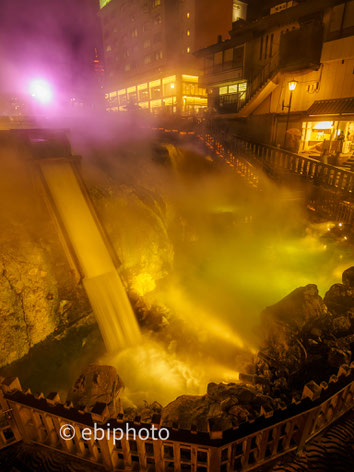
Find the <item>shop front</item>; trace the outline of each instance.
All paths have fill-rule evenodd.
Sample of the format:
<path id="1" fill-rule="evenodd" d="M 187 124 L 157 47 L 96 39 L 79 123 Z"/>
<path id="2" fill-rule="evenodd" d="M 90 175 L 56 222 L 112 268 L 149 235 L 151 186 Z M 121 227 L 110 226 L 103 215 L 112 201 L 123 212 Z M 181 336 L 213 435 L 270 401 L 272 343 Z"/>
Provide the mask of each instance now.
<path id="1" fill-rule="evenodd" d="M 354 152 L 354 98 L 330 100 L 315 101 L 308 111 L 302 123 L 302 131 L 300 147 L 300 152 L 314 158 L 319 158 L 326 162 L 340 165 L 350 158 Z"/>

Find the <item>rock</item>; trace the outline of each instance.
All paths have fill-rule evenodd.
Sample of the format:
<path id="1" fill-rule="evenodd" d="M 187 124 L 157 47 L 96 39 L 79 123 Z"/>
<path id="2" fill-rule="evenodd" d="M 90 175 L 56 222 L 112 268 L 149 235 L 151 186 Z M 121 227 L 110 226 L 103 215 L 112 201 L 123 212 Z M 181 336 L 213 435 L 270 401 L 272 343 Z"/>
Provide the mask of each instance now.
<path id="1" fill-rule="evenodd" d="M 327 313 L 327 308 L 320 296 L 319 297 L 317 286 L 313 284 L 309 284 L 304 287 L 300 287 L 296 289 L 277 303 L 265 309 L 262 314 L 263 324 L 268 335 L 274 328 L 274 324 L 278 322 L 295 328 L 301 328 L 310 319 L 322 316 Z M 276 338 L 277 333 L 273 333 Z"/>
<path id="2" fill-rule="evenodd" d="M 239 402 L 244 403 L 251 403 L 255 399 L 256 395 L 256 389 L 254 391 L 247 387 L 241 384 L 231 383 L 227 384 L 221 383 L 220 384 L 210 383 L 207 388 L 207 394 L 209 398 L 216 402 L 220 403 L 224 400 L 232 397 L 236 398 Z"/>
<path id="3" fill-rule="evenodd" d="M 255 402 L 257 397 L 257 395 L 255 391 L 253 391 L 249 388 L 244 387 L 240 387 L 239 391 L 237 393 L 237 397 L 240 403 L 245 404 L 251 404 Z"/>
<path id="4" fill-rule="evenodd" d="M 174 423 L 178 423 L 188 428 L 192 425 L 196 425 L 199 431 L 207 431 L 211 423 L 205 420 L 212 420 L 213 428 L 220 428 L 221 424 L 224 430 L 236 425 L 248 418 L 259 414 L 259 409 L 261 405 L 269 405 L 273 408 L 273 404 L 270 397 L 259 394 L 256 388 L 234 383 L 224 384 L 209 383 L 207 389 L 207 394 L 203 396 L 192 396 L 184 395 L 179 397 L 164 408 L 162 412 L 162 418 L 163 424 L 170 426 Z"/>
<path id="5" fill-rule="evenodd" d="M 152 419 L 155 414 L 161 414 L 162 409 L 162 405 L 155 401 L 151 404 L 150 405 L 146 403 L 146 405 L 142 408 L 138 408 L 137 411 L 137 415 L 141 416 L 141 421 L 151 422 Z"/>
<path id="6" fill-rule="evenodd" d="M 339 316 L 334 318 L 332 322 L 333 326 L 333 333 L 337 335 L 342 335 L 350 332 L 352 323 L 351 322 L 351 318 L 348 316 Z"/>
<path id="7" fill-rule="evenodd" d="M 210 431 L 225 431 L 232 428 L 233 426 L 232 417 L 230 416 L 221 416 L 217 417 L 213 417 L 208 419 L 209 427 Z"/>
<path id="8" fill-rule="evenodd" d="M 221 402 L 220 405 L 221 409 L 224 411 L 229 411 L 231 408 L 239 403 L 239 400 L 235 397 L 229 397 Z"/>
<path id="9" fill-rule="evenodd" d="M 193 424 L 196 425 L 198 431 L 208 431 L 208 424 L 209 412 L 212 402 L 205 396 L 200 396 L 182 395 L 162 409 L 162 424 L 172 427 L 174 422 L 180 426 L 189 427 Z"/>
<path id="10" fill-rule="evenodd" d="M 122 184 L 112 189 L 111 195 L 103 196 L 92 195 L 97 209 L 105 224 L 113 245 L 120 256 L 122 265 L 121 270 L 124 277 L 127 281 L 131 292 L 138 296 L 143 296 L 156 288 L 156 281 L 166 276 L 173 262 L 174 254 L 174 247 L 168 233 L 169 215 L 170 210 L 167 203 L 155 189 L 144 188 L 140 185 L 128 186 Z M 120 218 L 115 217 L 119 214 Z"/>
<path id="11" fill-rule="evenodd" d="M 354 287 L 354 265 L 343 272 L 342 276 L 342 280 L 343 284 L 344 285 L 348 288 L 353 289 Z"/>
<path id="12" fill-rule="evenodd" d="M 343 364 L 349 364 L 351 359 L 351 353 L 349 350 L 332 347 L 329 351 L 328 356 L 328 363 L 333 367 L 338 368 Z"/>
<path id="13" fill-rule="evenodd" d="M 212 398 L 216 399 L 217 397 L 218 388 L 218 384 L 212 382 L 207 385 L 207 395 Z"/>
<path id="14" fill-rule="evenodd" d="M 121 402 L 119 396 L 124 388 L 124 384 L 118 375 L 115 367 L 104 365 L 90 364 L 87 369 L 83 372 L 75 382 L 68 395 L 67 401 L 72 401 L 75 407 L 85 407 L 92 408 L 97 402 L 107 404 L 111 417 L 115 417 L 122 412 Z"/>
<path id="15" fill-rule="evenodd" d="M 274 389 L 276 389 L 280 391 L 286 390 L 288 386 L 288 385 L 287 381 L 285 377 L 280 377 L 276 379 L 275 378 L 273 385 Z"/>
<path id="16" fill-rule="evenodd" d="M 229 410 L 229 414 L 237 418 L 238 422 L 246 421 L 249 415 L 248 416 L 248 411 L 240 406 L 241 405 L 235 405 Z"/>
<path id="17" fill-rule="evenodd" d="M 24 356 L 32 346 L 43 340 L 55 330 L 58 324 L 56 313 L 58 302 L 58 294 L 57 283 L 53 275 L 48 255 L 37 243 L 31 240 L 29 236 L 25 234 L 23 238 L 18 235 L 6 241 L 1 240 L 0 263 L 0 330 L 2 335 L 0 341 L 0 366 L 10 363 Z"/>
<path id="18" fill-rule="evenodd" d="M 203 396 L 192 396 L 184 395 L 179 397 L 168 405 L 162 411 L 162 421 L 164 425 L 170 426 L 174 423 L 178 423 L 179 427 L 183 427 L 189 429 L 191 425 L 195 425 L 198 431 L 208 431 L 208 427 L 225 430 L 243 421 L 249 416 L 253 415 L 254 409 L 251 404 L 238 405 L 238 398 L 230 395 L 230 391 L 237 391 L 245 401 L 247 391 L 247 399 L 251 399 L 256 400 L 256 394 L 250 395 L 247 389 L 241 386 L 240 387 L 235 384 L 228 385 L 222 384 L 209 384 L 208 394 Z M 224 398 L 226 391 L 228 396 Z M 215 400 L 217 397 L 221 402 Z"/>
<path id="19" fill-rule="evenodd" d="M 354 307 L 354 293 L 351 288 L 346 285 L 342 284 L 333 284 L 330 288 L 326 293 L 324 299 L 325 304 L 332 313 L 339 314 L 345 314 L 349 310 Z"/>
<path id="20" fill-rule="evenodd" d="M 134 420 L 138 413 L 137 408 L 132 407 L 128 407 L 124 409 L 124 416 L 130 421 L 134 421 Z"/>

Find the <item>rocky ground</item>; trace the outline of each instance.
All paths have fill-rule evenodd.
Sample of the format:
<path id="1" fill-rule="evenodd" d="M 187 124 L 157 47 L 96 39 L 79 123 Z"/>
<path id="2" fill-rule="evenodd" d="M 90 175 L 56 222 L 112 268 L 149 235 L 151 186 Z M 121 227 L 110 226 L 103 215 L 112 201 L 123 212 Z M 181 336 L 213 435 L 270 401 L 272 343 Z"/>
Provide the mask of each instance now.
<path id="1" fill-rule="evenodd" d="M 319 383 L 337 372 L 340 365 L 350 363 L 352 358 L 354 343 L 354 266 L 343 272 L 342 279 L 342 284 L 335 284 L 327 291 L 323 299 L 319 295 L 316 285 L 308 285 L 295 290 L 277 304 L 266 309 L 262 315 L 262 330 L 265 334 L 265 339 L 256 359 L 255 374 L 261 377 L 263 389 L 274 397 L 278 395 L 285 401 L 294 396 L 300 395 L 304 383 L 313 380 Z"/>
<path id="2" fill-rule="evenodd" d="M 354 266 L 343 272 L 342 284 L 335 284 L 327 292 L 323 300 L 319 295 L 316 284 L 298 288 L 276 304 L 265 309 L 262 315 L 262 324 L 260 332 L 264 333 L 262 346 L 245 373 L 240 374 L 241 383 L 209 383 L 205 396 L 195 396 L 183 395 L 160 410 L 164 424 L 170 426 L 177 424 L 185 428 L 195 425 L 200 431 L 207 431 L 209 419 L 217 428 L 226 429 L 259 415 L 262 409 L 268 411 L 290 402 L 294 397 L 300 399 L 304 384 L 313 380 L 318 383 L 328 380 L 332 374 L 336 374 L 340 365 L 351 362 L 354 345 Z M 141 413 L 142 409 L 134 411 L 130 409 L 127 413 L 133 416 Z M 149 404 L 143 410 L 145 416 L 149 417 Z M 156 403 L 150 410 L 150 416 L 157 410 Z"/>
<path id="3" fill-rule="evenodd" d="M 142 421 L 151 421 L 154 414 L 161 414 L 163 425 L 188 429 L 194 426 L 200 431 L 208 431 L 209 427 L 224 430 L 256 417 L 261 413 L 278 408 L 290 402 L 295 398 L 300 399 L 304 385 L 312 380 L 319 384 L 328 380 L 330 376 L 337 373 L 339 366 L 351 363 L 354 345 L 354 266 L 343 272 L 342 284 L 335 284 L 328 290 L 323 300 L 319 295 L 316 285 L 309 285 L 296 289 L 276 304 L 265 309 L 262 315 L 262 325 L 260 330 L 263 334 L 262 346 L 245 373 L 240 374 L 240 383 L 209 383 L 205 395 L 182 395 L 163 408 L 158 402 L 127 408 L 123 411 L 129 419 L 134 420 L 135 416 L 140 416 Z M 124 384 L 114 369 L 107 366 L 90 365 L 82 374 L 76 382 L 69 396 L 77 406 L 95 404 L 99 391 L 111 408 L 116 405 Z"/>
<path id="4" fill-rule="evenodd" d="M 0 192 L 0 208 L 3 221 L 0 230 L 0 327 L 2 335 L 0 342 L 0 359 L 1 375 L 18 375 L 24 386 L 45 392 L 69 385 L 90 362 L 95 361 L 104 350 L 101 339 L 86 296 L 81 285 L 76 282 L 71 272 L 55 229 L 41 199 L 33 195 L 33 189 L 20 201 L 16 201 L 20 183 L 12 190 L 12 182 L 4 197 Z M 204 396 L 181 396 L 164 408 L 156 402 L 125 412 L 131 416 L 138 414 L 148 420 L 155 412 L 161 412 L 165 423 L 195 424 L 204 431 L 209 419 L 226 427 L 257 415 L 262 407 L 266 409 L 273 408 L 301 394 L 303 384 L 311 380 L 321 382 L 337 371 L 339 365 L 350 362 L 354 340 L 353 267 L 343 274 L 343 283 L 333 285 L 322 300 L 315 284 L 298 288 L 278 303 L 266 309 L 262 315 L 260 350 L 241 377 L 241 383 L 221 384 L 210 384 Z M 146 169 L 146 156 L 138 150 L 141 166 L 134 165 L 134 180 L 129 173 L 133 170 L 127 167 L 121 181 L 112 182 L 109 177 L 96 178 L 84 177 L 91 183 L 90 192 L 100 216 L 108 223 L 106 229 L 118 254 L 122 255 L 123 274 L 129 288 L 133 305 L 141 326 L 148 332 L 157 332 L 169 345 L 176 340 L 177 332 L 185 347 L 189 339 L 191 350 L 195 349 L 194 339 L 186 336 L 186 326 L 177 320 L 166 323 L 165 308 L 154 305 L 147 307 L 143 296 L 152 290 L 156 281 L 166 276 L 174 262 L 174 248 L 168 234 L 168 222 L 174 221 L 171 209 L 153 186 L 157 178 L 164 182 L 171 165 L 156 174 L 151 168 Z M 175 222 L 174 233 L 181 232 L 183 225 Z M 155 152 L 151 155 L 164 160 L 167 154 Z M 16 167 L 7 173 L 19 179 Z M 131 188 L 126 185 L 127 176 L 135 183 Z M 8 207 L 9 195 L 15 202 L 14 208 Z M 206 351 L 213 352 L 213 346 L 208 339 Z M 74 358 L 76 362 L 70 373 L 66 373 Z M 120 166 L 115 179 L 122 174 Z M 127 160 L 135 157 L 127 152 Z"/>

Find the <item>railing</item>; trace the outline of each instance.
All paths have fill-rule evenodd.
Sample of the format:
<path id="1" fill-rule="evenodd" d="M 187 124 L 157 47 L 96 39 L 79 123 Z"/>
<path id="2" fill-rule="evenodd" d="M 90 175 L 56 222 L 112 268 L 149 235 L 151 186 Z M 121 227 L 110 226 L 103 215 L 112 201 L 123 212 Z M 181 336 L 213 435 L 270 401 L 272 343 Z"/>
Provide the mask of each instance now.
<path id="1" fill-rule="evenodd" d="M 209 149 L 222 159 L 239 174 L 247 180 L 253 187 L 258 188 L 259 184 L 259 172 L 257 171 L 257 167 L 247 160 L 233 152 L 226 150 L 225 147 L 210 134 L 208 133 L 199 134 L 199 138 L 209 147 Z"/>
<path id="2" fill-rule="evenodd" d="M 221 73 L 222 72 L 233 70 L 233 71 L 237 71 L 236 75 L 241 78 L 242 78 L 243 74 L 243 68 L 239 63 L 230 61 L 231 62 L 227 62 L 219 64 L 215 64 L 211 66 L 205 68 L 204 71 L 203 76 L 208 76 Z"/>
<path id="3" fill-rule="evenodd" d="M 265 64 L 261 70 L 254 75 L 250 77 L 249 82 L 248 88 L 247 92 L 246 103 L 251 99 L 258 89 L 260 89 L 275 73 L 278 69 L 279 58 L 279 54 L 276 54 Z"/>
<path id="4" fill-rule="evenodd" d="M 248 142 L 239 138 L 235 138 L 237 149 L 244 152 L 251 153 L 260 161 L 265 169 L 271 172 L 274 170 L 294 173 L 308 180 L 311 180 L 315 184 L 338 190 L 348 195 L 348 197 L 352 196 L 354 180 L 354 173 L 331 165 L 323 163 L 315 159 L 303 156 L 271 146 Z"/>
<path id="5" fill-rule="evenodd" d="M 283 149 L 246 140 L 210 124 L 206 127 L 204 123 L 197 132 L 202 139 L 214 144 L 214 148 L 218 148 L 221 157 L 227 161 L 231 154 L 236 161 L 248 162 L 254 169 L 259 168 L 272 177 L 282 179 L 288 174 L 298 175 L 303 180 L 311 182 L 315 188 L 323 190 L 318 192 L 308 202 L 326 216 L 347 223 L 354 222 L 354 205 L 353 200 L 354 172 L 321 162 L 315 159 L 297 154 Z"/>
<path id="6" fill-rule="evenodd" d="M 169 436 L 166 440 L 160 439 L 157 432 L 161 427 L 161 418 L 157 415 L 150 423 L 142 422 L 139 416 L 132 421 L 120 415 L 116 419 L 73 408 L 72 405 L 60 403 L 59 396 L 46 398 L 41 394 L 37 396 L 23 392 L 17 378 L 13 386 L 5 379 L 4 383 L 0 383 L 0 406 L 9 413 L 6 427 L 7 437 L 0 430 L 0 449 L 21 439 L 29 443 L 35 443 L 77 458 L 99 465 L 109 471 L 184 472 L 221 472 L 248 471 L 274 460 L 291 451 L 301 450 L 305 444 L 353 407 L 354 387 L 354 364 L 340 366 L 337 375 L 332 375 L 328 383 L 322 382 L 320 386 L 311 381 L 303 387 L 302 399 L 279 409 L 268 411 L 261 410 L 259 416 L 253 420 L 244 422 L 234 428 L 225 431 L 209 427 L 209 432 L 199 432 L 192 424 L 190 428 L 179 428 L 178 424 L 169 429 Z M 141 438 L 154 425 L 157 439 L 146 440 Z M 115 443 L 113 439 L 114 427 L 126 432 L 127 424 L 130 432 L 119 433 L 119 440 Z M 61 436 L 60 431 L 67 425 L 71 426 L 71 437 Z M 95 427 L 100 428 L 99 439 L 95 440 Z M 110 429 L 111 435 L 101 433 Z"/>

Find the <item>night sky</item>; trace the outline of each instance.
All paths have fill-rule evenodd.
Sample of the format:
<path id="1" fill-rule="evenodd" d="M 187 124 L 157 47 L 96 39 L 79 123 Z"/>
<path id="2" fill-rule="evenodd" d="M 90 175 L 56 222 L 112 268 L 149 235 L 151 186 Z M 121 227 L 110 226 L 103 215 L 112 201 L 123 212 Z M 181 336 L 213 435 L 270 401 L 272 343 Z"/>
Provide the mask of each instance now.
<path id="1" fill-rule="evenodd" d="M 28 74 L 49 76 L 64 86 L 69 94 L 75 94 L 78 90 L 82 90 L 89 86 L 92 73 L 92 63 L 95 48 L 101 49 L 101 35 L 99 26 L 98 9 L 98 0 L 0 0 L 0 50 L 1 64 L 0 81 L 1 93 L 10 92 L 19 85 L 21 76 Z"/>

